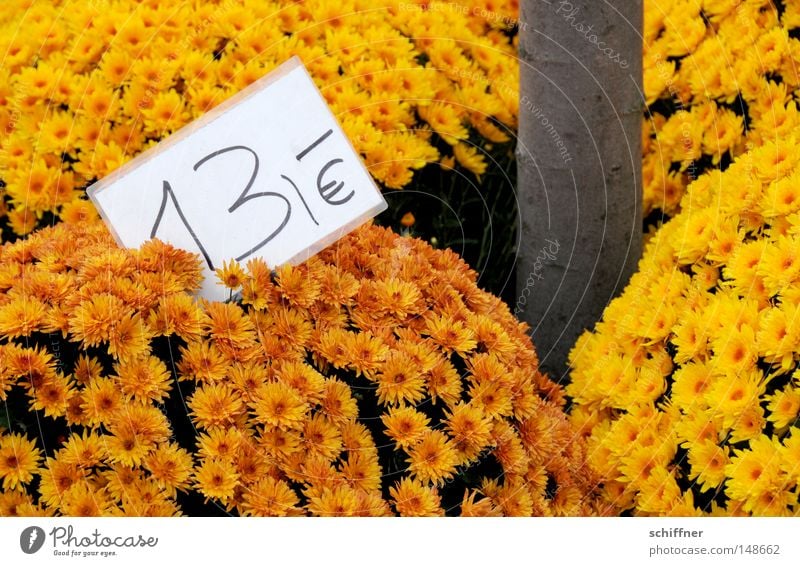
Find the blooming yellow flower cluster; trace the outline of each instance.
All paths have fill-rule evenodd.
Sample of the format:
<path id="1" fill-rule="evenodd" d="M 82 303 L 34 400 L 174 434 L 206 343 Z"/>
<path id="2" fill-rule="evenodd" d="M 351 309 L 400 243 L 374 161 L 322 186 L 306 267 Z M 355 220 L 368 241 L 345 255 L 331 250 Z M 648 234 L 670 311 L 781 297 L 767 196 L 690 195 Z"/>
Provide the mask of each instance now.
<path id="1" fill-rule="evenodd" d="M 537 359 L 524 328 L 499 299 L 477 288 L 475 273 L 455 254 L 378 227 L 366 225 L 302 265 L 271 270 L 261 260 L 226 264 L 218 271 L 220 282 L 240 294 L 240 300 L 216 303 L 197 301 L 190 294 L 200 283 L 197 257 L 154 240 L 135 251 L 119 249 L 101 222 L 87 218 L 88 209 L 67 210 L 65 221 L 0 249 L 0 400 L 25 404 L 46 421 L 45 431 L 64 430 L 45 446 L 13 429 L 0 435 L 0 514 L 132 515 L 172 515 L 184 512 L 180 499 L 194 493 L 233 513 L 248 515 L 532 515 L 572 515 L 606 512 L 593 493 L 596 483 L 586 464 L 586 445 L 564 415 L 562 390 L 537 370 Z"/>
<path id="2" fill-rule="evenodd" d="M 571 352 L 572 382 L 566 391 L 575 400 L 573 419 L 589 439 L 589 461 L 603 479 L 606 500 L 641 514 L 724 514 L 791 515 L 800 513 L 800 367 L 800 174 L 800 145 L 797 141 L 798 128 L 794 133 L 766 143 L 739 156 L 725 172 L 712 171 L 691 184 L 681 203 L 682 211 L 652 235 L 637 272 L 622 296 L 612 301 L 594 332 L 583 334 Z"/>
<path id="3" fill-rule="evenodd" d="M 646 0 L 645 6 L 644 53 L 644 94 L 649 107 L 643 129 L 643 174 L 645 215 L 659 208 L 670 216 L 677 212 L 687 185 L 706 170 L 727 166 L 731 158 L 770 139 L 780 138 L 800 126 L 800 116 L 793 94 L 800 86 L 800 40 L 789 33 L 800 27 L 800 6 L 795 2 L 782 2 L 779 8 L 769 0 Z"/>
<path id="4" fill-rule="evenodd" d="M 0 208 L 16 234 L 28 234 L 46 214 L 59 214 L 62 206 L 80 197 L 84 187 L 264 75 L 293 55 L 300 55 L 374 177 L 387 188 L 401 188 L 410 182 L 414 171 L 443 158 L 479 175 L 487 168 L 484 153 L 491 143 L 507 141 L 517 122 L 518 76 L 513 35 L 509 30 L 517 9 L 515 1 L 498 5 L 492 0 L 481 0 L 465 6 L 447 2 L 380 0 L 310 0 L 306 2 L 251 0 L 191 1 L 176 5 L 158 0 L 55 0 L 48 2 L 7 0 L 0 15 L 0 180 L 6 185 Z"/>

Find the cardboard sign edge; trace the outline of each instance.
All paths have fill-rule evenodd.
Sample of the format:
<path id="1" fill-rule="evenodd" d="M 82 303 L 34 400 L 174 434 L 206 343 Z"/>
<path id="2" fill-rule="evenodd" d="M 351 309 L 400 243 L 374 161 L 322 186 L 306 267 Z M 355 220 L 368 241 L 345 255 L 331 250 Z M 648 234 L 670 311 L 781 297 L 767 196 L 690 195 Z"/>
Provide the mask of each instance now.
<path id="1" fill-rule="evenodd" d="M 120 247 L 129 247 L 117 232 L 96 195 L 133 170 L 141 166 L 225 114 L 228 110 L 265 89 L 299 67 L 312 85 L 317 97 L 328 110 L 342 132 L 345 141 L 352 152 L 358 157 L 357 162 L 380 201 L 339 228 L 282 263 L 297 265 L 309 259 L 356 229 L 388 208 L 388 203 L 357 151 L 341 126 L 340 122 L 328 105 L 299 56 L 295 55 L 267 74 L 194 121 L 188 124 L 106 176 L 91 185 L 86 192 L 105 224 Z"/>
<path id="2" fill-rule="evenodd" d="M 299 67 L 305 69 L 300 57 L 295 55 L 274 69 L 266 75 L 246 87 L 200 117 L 186 125 L 110 173 L 87 188 L 86 193 L 114 238 L 120 246 L 125 248 L 129 247 L 117 232 L 96 195 L 113 184 L 133 170 L 143 165 L 157 156 L 221 117 L 233 107 L 257 94 Z"/>
<path id="3" fill-rule="evenodd" d="M 388 208 L 388 203 L 383 200 L 334 231 L 319 240 L 302 251 L 286 260 L 284 263 L 294 265 L 301 264 L 353 231 Z M 273 268 L 278 266 L 269 266 Z"/>

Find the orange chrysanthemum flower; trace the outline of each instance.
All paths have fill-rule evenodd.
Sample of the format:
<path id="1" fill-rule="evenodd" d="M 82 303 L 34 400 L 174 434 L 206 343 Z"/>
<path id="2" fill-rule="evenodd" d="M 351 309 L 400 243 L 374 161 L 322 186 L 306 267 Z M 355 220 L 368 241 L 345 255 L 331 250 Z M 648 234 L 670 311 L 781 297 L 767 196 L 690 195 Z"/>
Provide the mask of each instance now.
<path id="1" fill-rule="evenodd" d="M 31 401 L 31 407 L 35 410 L 40 410 L 44 412 L 45 416 L 56 417 L 65 415 L 69 399 L 73 396 L 75 392 L 69 379 L 61 374 L 50 374 L 40 384 L 33 389 L 33 395 Z"/>
<path id="2" fill-rule="evenodd" d="M 358 493 L 352 488 L 345 486 L 341 486 L 332 489 L 326 488 L 317 496 L 311 497 L 308 506 L 309 511 L 315 515 L 323 517 L 341 517 L 354 516 L 358 515 L 359 505 Z"/>
<path id="3" fill-rule="evenodd" d="M 73 376 L 77 383 L 84 386 L 92 381 L 100 378 L 103 371 L 102 365 L 100 363 L 96 358 L 83 354 L 78 357 L 73 370 Z"/>
<path id="4" fill-rule="evenodd" d="M 82 407 L 91 426 L 98 426 L 102 424 L 108 424 L 121 407 L 123 403 L 123 399 L 121 391 L 113 379 L 105 378 L 94 378 L 89 381 L 83 391 L 83 397 L 84 401 Z"/>
<path id="5" fill-rule="evenodd" d="M 151 332 L 139 315 L 128 315 L 113 324 L 110 329 L 108 350 L 110 354 L 123 361 L 138 357 L 148 351 Z"/>
<path id="6" fill-rule="evenodd" d="M 502 516 L 502 509 L 495 506 L 491 499 L 487 497 L 483 497 L 476 501 L 475 497 L 479 494 L 478 491 L 466 491 L 461 506 L 461 516 L 468 517 L 497 517 Z"/>
<path id="7" fill-rule="evenodd" d="M 194 476 L 194 481 L 199 491 L 208 497 L 218 499 L 224 503 L 233 497 L 237 484 L 238 474 L 230 459 L 220 458 L 211 458 L 203 461 L 196 470 Z"/>
<path id="8" fill-rule="evenodd" d="M 95 466 L 101 465 L 108 456 L 105 444 L 105 439 L 100 435 L 94 432 L 85 432 L 81 435 L 73 434 L 65 445 L 58 451 L 58 457 L 64 464 L 74 464 L 83 469 L 89 469 Z"/>
<path id="9" fill-rule="evenodd" d="M 440 346 L 444 351 L 449 352 L 453 351 L 460 354 L 464 354 L 474 349 L 477 345 L 474 335 L 474 331 L 467 327 L 461 322 L 446 316 L 437 316 L 426 319 L 426 332 L 436 344 Z"/>
<path id="10" fill-rule="evenodd" d="M 240 263 L 233 261 L 223 263 L 223 266 L 215 271 L 220 283 L 230 290 L 236 290 L 240 288 L 245 278 L 245 272 L 239 264 Z"/>
<path id="11" fill-rule="evenodd" d="M 256 342 L 255 337 L 255 329 L 252 323 L 242 310 L 235 305 L 227 303 L 206 303 L 206 311 L 210 320 L 206 328 L 211 338 L 215 340 L 217 346 L 231 351 L 242 350 L 254 346 Z"/>
<path id="12" fill-rule="evenodd" d="M 384 414 L 381 419 L 386 429 L 386 434 L 395 441 L 398 447 L 406 448 L 412 446 L 426 434 L 429 430 L 430 419 L 424 414 L 411 407 L 392 407 L 387 414 Z"/>
<path id="13" fill-rule="evenodd" d="M 166 365 L 159 359 L 150 355 L 149 355 L 115 365 L 116 380 L 122 393 L 129 398 L 142 402 L 154 401 L 161 402 L 168 394 L 171 384 L 172 377 L 168 371 Z"/>
<path id="14" fill-rule="evenodd" d="M 160 443 L 166 441 L 170 434 L 169 424 L 163 413 L 155 407 L 148 405 L 131 404 L 126 405 L 113 416 L 107 427 L 110 435 L 106 437 L 107 447 L 110 460 L 131 466 L 137 466 L 141 464 L 144 457 L 148 454 Z"/>
<path id="15" fill-rule="evenodd" d="M 418 481 L 409 478 L 405 478 L 389 489 L 389 491 L 398 514 L 407 517 L 419 517 L 444 516 L 444 511 L 441 506 L 441 500 L 435 487 L 427 486 Z"/>
<path id="16" fill-rule="evenodd" d="M 318 456 L 331 461 L 340 454 L 342 447 L 342 443 L 341 434 L 337 426 L 322 414 L 315 414 L 305 423 L 302 434 L 304 451 L 310 456 Z"/>
<path id="17" fill-rule="evenodd" d="M 40 453 L 33 441 L 20 434 L 13 433 L 8 435 L 0 435 L 0 476 L 4 490 L 14 489 L 31 481 L 38 468 L 41 457 Z"/>
<path id="18" fill-rule="evenodd" d="M 198 388 L 188 403 L 194 417 L 201 426 L 208 428 L 216 426 L 233 424 L 245 411 L 245 404 L 238 393 L 226 384 L 208 384 Z"/>
<path id="19" fill-rule="evenodd" d="M 404 403 L 414 404 L 425 398 L 425 381 L 419 369 L 415 367 L 408 355 L 398 351 L 392 351 L 380 371 L 375 377 L 377 384 L 377 393 L 379 402 L 385 405 L 392 405 Z"/>
<path id="20" fill-rule="evenodd" d="M 308 307 L 319 296 L 320 290 L 320 285 L 314 277 L 308 277 L 309 268 L 308 264 L 303 266 L 296 266 L 286 265 L 281 267 L 276 270 L 276 276 L 277 286 L 281 294 L 292 305 L 300 307 Z"/>
<path id="21" fill-rule="evenodd" d="M 16 297 L 0 307 L 0 336 L 7 338 L 16 338 L 22 336 L 30 336 L 31 333 L 39 329 L 44 321 L 46 312 L 46 307 L 41 301 L 32 297 L 23 296 Z"/>
<path id="22" fill-rule="evenodd" d="M 95 517 L 109 515 L 113 507 L 113 503 L 104 489 L 98 489 L 98 486 L 92 485 L 87 481 L 82 481 L 74 484 L 64 491 L 61 497 L 60 504 L 60 509 L 63 514 L 68 516 L 83 517 Z"/>
<path id="23" fill-rule="evenodd" d="M 201 433 L 198 437 L 198 453 L 201 458 L 211 458 L 216 457 L 232 459 L 236 456 L 243 441 L 242 433 L 238 429 L 232 428 L 214 428 L 205 433 Z"/>
<path id="24" fill-rule="evenodd" d="M 370 374 L 382 366 L 382 362 L 384 361 L 389 350 L 385 343 L 379 338 L 365 332 L 355 333 L 350 333 L 346 334 L 345 350 L 348 363 L 355 370 L 358 375 L 366 374 Z"/>
<path id="25" fill-rule="evenodd" d="M 231 368 L 231 363 L 222 353 L 213 342 L 203 340 L 191 342 L 187 347 L 181 349 L 181 361 L 177 364 L 182 380 L 191 379 L 203 382 L 214 382 L 221 381 L 227 374 Z"/>
<path id="26" fill-rule="evenodd" d="M 420 442 L 412 447 L 409 451 L 409 470 L 415 477 L 424 482 L 429 482 L 439 486 L 454 475 L 459 458 L 457 451 L 445 434 L 439 431 L 432 431 L 425 434 Z"/>
<path id="27" fill-rule="evenodd" d="M 78 306 L 70 317 L 69 322 L 70 333 L 78 340 L 82 341 L 85 346 L 96 346 L 109 340 L 113 329 L 119 320 L 131 314 L 124 306 L 124 304 L 119 298 L 109 294 L 99 294 L 83 302 Z"/>
<path id="28" fill-rule="evenodd" d="M 148 324 L 154 329 L 155 333 L 166 336 L 174 334 L 186 340 L 198 338 L 203 335 L 203 328 L 207 326 L 209 322 L 207 315 L 191 296 L 183 294 L 172 294 L 160 299 L 157 307 L 148 320 Z"/>
<path id="29" fill-rule="evenodd" d="M 251 404 L 255 422 L 278 428 L 300 428 L 309 409 L 308 405 L 294 389 L 282 383 L 268 383 L 261 386 L 254 394 L 254 399 Z"/>
<path id="30" fill-rule="evenodd" d="M 460 456 L 459 466 L 477 457 L 491 442 L 491 419 L 478 404 L 456 404 L 451 413 L 447 415 L 446 426 L 449 433 L 452 437 Z"/>
<path id="31" fill-rule="evenodd" d="M 302 398 L 311 403 L 318 403 L 322 399 L 325 389 L 325 380 L 323 375 L 307 364 L 298 362 L 288 362 L 282 364 L 276 369 L 276 373 L 281 381 L 295 390 L 300 394 Z"/>
<path id="32" fill-rule="evenodd" d="M 42 502 L 50 507 L 59 507 L 63 494 L 72 486 L 78 483 L 86 481 L 87 471 L 81 468 L 76 464 L 69 464 L 57 459 L 47 458 L 45 467 L 41 472 L 41 478 L 39 491 Z"/>
<path id="33" fill-rule="evenodd" d="M 295 493 L 285 481 L 268 477 L 249 487 L 243 496 L 243 507 L 246 515 L 255 516 L 290 516 L 298 514 L 302 511 L 298 507 L 299 499 Z"/>
<path id="34" fill-rule="evenodd" d="M 171 443 L 160 445 L 144 458 L 144 466 L 150 473 L 152 479 L 173 498 L 177 490 L 185 491 L 189 488 L 192 471 L 192 458 L 190 452 Z"/>

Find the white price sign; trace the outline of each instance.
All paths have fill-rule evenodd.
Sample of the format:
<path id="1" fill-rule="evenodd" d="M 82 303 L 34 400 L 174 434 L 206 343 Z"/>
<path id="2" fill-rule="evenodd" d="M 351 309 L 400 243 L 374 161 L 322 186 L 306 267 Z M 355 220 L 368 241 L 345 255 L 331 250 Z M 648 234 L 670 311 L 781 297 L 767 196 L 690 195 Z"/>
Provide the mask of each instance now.
<path id="1" fill-rule="evenodd" d="M 386 208 L 386 202 L 297 56 L 231 98 L 90 187 L 87 192 L 120 245 L 135 248 L 153 237 L 202 255 L 205 265 L 205 278 L 200 295 L 213 300 L 227 299 L 227 294 L 212 272 L 230 258 L 242 262 L 259 257 L 271 266 L 304 261 Z"/>

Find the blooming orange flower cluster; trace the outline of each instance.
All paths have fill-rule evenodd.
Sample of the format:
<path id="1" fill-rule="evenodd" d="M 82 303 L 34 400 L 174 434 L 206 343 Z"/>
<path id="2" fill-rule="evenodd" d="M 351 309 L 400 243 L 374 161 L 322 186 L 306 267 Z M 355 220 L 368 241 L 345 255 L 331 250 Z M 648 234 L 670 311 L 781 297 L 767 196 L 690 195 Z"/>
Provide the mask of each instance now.
<path id="1" fill-rule="evenodd" d="M 644 50 L 644 94 L 649 107 L 643 127 L 643 175 L 645 216 L 658 208 L 670 216 L 678 211 L 687 185 L 704 171 L 727 166 L 732 158 L 760 145 L 767 140 L 781 139 L 800 126 L 800 116 L 793 93 L 800 87 L 800 40 L 795 36 L 800 24 L 800 5 L 796 2 L 774 3 L 770 0 L 646 0 L 645 5 Z"/>
<path id="2" fill-rule="evenodd" d="M 153 240 L 136 251 L 118 249 L 101 222 L 82 219 L 36 231 L 24 240 L 0 247 L 0 400 L 44 418 L 46 434 L 38 440 L 12 429 L 0 434 L 1 514 L 130 515 L 174 515 L 185 511 L 182 502 L 194 497 L 241 515 L 580 515 L 603 511 L 593 495 L 594 483 L 585 463 L 585 445 L 563 413 L 562 389 L 541 374 L 526 330 L 499 299 L 477 288 L 476 275 L 457 255 L 375 226 L 365 226 L 300 266 L 270 269 L 260 260 L 222 266 L 219 281 L 237 293 L 238 300 L 216 303 L 198 301 L 190 295 L 199 285 L 198 257 Z"/>
<path id="3" fill-rule="evenodd" d="M 505 3 L 482 0 L 463 6 L 448 2 L 377 0 L 307 1 L 219 0 L 173 4 L 159 0 L 54 0 L 47 2 L 6 0 L 0 18 L 0 179 L 6 185 L 0 211 L 16 234 L 24 235 L 80 196 L 85 187 L 261 77 L 292 56 L 300 56 L 373 176 L 387 188 L 402 188 L 410 182 L 415 171 L 440 159 L 481 176 L 487 166 L 485 154 L 492 144 L 507 141 L 516 124 L 518 99 L 515 39 L 510 30 L 517 9 L 516 0 Z"/>
<path id="4" fill-rule="evenodd" d="M 800 515 L 800 330 L 800 146 L 797 141 L 800 126 L 790 135 L 764 144 L 739 156 L 725 172 L 712 171 L 691 184 L 681 203 L 682 211 L 652 235 L 638 269 L 622 296 L 610 303 L 595 331 L 582 335 L 571 353 L 572 383 L 567 390 L 576 403 L 571 416 L 589 439 L 590 462 L 603 479 L 606 500 L 639 514 L 674 515 L 717 514 Z"/>
<path id="5" fill-rule="evenodd" d="M 0 476 L 3 482 L 0 511 L 4 515 L 54 514 L 84 515 L 174 515 L 181 512 L 174 499 L 176 490 L 189 488 L 194 465 L 191 454 L 171 440 L 173 427 L 158 406 L 170 392 L 173 379 L 165 363 L 151 352 L 150 341 L 169 324 L 186 332 L 201 332 L 204 314 L 187 293 L 198 288 L 201 276 L 197 257 L 153 240 L 135 252 L 118 249 L 102 224 L 79 216 L 80 221 L 36 232 L 23 241 L 0 247 L 0 400 L 11 407 L 16 393 L 22 392 L 28 406 L 15 407 L 47 417 L 42 430 L 60 429 L 59 421 L 68 425 L 52 445 L 17 433 L 0 434 Z M 39 480 L 35 494 L 26 489 L 36 475 Z M 70 340 L 78 349 L 70 354 Z"/>

